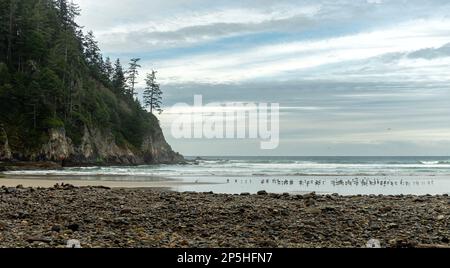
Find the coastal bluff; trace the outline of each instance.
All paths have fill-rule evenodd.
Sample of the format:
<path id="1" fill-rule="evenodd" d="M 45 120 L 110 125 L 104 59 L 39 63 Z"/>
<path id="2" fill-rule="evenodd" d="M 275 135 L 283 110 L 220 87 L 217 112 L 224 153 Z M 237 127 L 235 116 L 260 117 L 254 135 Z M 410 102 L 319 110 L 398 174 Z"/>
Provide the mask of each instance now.
<path id="1" fill-rule="evenodd" d="M 0 129 L 0 161 L 5 162 L 32 162 L 36 163 L 43 162 L 52 162 L 58 165 L 69 166 L 100 165 L 130 165 L 153 164 L 171 164 L 184 162 L 184 157 L 180 154 L 174 151 L 166 141 L 162 131 L 159 125 L 155 125 L 151 132 L 147 133 L 143 139 L 142 145 L 138 148 L 126 144 L 118 145 L 112 133 L 107 131 L 94 128 L 85 127 L 83 136 L 77 146 L 67 135 L 64 128 L 49 129 L 46 141 L 39 146 L 37 150 L 25 150 L 17 151 L 11 148 L 5 129 Z"/>

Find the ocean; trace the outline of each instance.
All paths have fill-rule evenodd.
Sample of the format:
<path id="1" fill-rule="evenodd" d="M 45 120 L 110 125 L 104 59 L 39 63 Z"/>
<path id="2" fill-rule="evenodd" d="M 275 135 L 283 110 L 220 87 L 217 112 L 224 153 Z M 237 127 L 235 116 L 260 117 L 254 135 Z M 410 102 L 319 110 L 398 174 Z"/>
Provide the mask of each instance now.
<path id="1" fill-rule="evenodd" d="M 188 157 L 189 165 L 168 165 L 121 167 L 88 167 L 66 168 L 61 170 L 19 171 L 8 173 L 12 175 L 56 177 L 62 178 L 67 177 L 88 180 L 164 181 L 169 180 L 175 180 L 183 183 L 171 188 L 176 191 L 188 191 L 224 193 L 236 194 L 246 192 L 255 193 L 261 190 L 276 193 L 298 193 L 315 192 L 319 194 L 327 194 L 336 193 L 344 195 L 373 194 L 393 195 L 402 194 L 450 194 L 450 157 L 204 157 L 198 158 Z"/>

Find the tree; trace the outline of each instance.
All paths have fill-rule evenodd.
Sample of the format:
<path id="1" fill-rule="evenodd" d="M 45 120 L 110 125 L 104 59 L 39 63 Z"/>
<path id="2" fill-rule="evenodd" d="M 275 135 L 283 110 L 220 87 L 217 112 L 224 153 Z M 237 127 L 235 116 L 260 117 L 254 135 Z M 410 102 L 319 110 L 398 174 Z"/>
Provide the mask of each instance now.
<path id="1" fill-rule="evenodd" d="M 129 87 L 129 93 L 132 98 L 135 94 L 135 86 L 137 82 L 137 78 L 139 74 L 138 69 L 139 68 L 142 66 L 137 63 L 142 59 L 138 58 L 134 58 L 132 59 L 131 59 L 129 64 L 129 68 L 127 72 L 128 75 L 127 79 Z"/>
<path id="2" fill-rule="evenodd" d="M 156 81 L 156 74 L 157 72 L 153 70 L 151 74 L 147 74 L 145 81 L 146 81 L 146 87 L 144 93 L 144 106 L 150 109 L 150 113 L 153 113 L 154 110 L 160 113 L 158 114 L 160 114 L 164 111 L 161 109 L 162 99 L 162 92 L 160 88 L 160 86 Z"/>
<path id="3" fill-rule="evenodd" d="M 9 11 L 8 31 L 7 40 L 7 50 L 6 59 L 9 64 L 12 60 L 12 56 L 13 42 L 16 34 L 14 34 L 15 30 L 16 11 L 17 7 L 17 2 L 14 0 L 10 0 Z"/>
<path id="4" fill-rule="evenodd" d="M 11 150 L 26 159 L 39 154 L 43 143 L 47 141 L 49 129 L 64 128 L 67 135 L 75 145 L 80 145 L 86 129 L 93 128 L 113 134 L 118 144 L 140 148 L 145 137 L 157 123 L 156 118 L 143 109 L 140 102 L 133 99 L 137 82 L 139 59 L 132 59 L 130 66 L 130 71 L 126 73 L 119 60 L 113 62 L 108 58 L 103 59 L 99 46 L 92 32 L 84 34 L 83 29 L 74 22 L 80 11 L 78 6 L 69 0 L 0 0 L 0 122 L 7 133 Z M 160 99 L 153 99 L 152 110 L 159 109 Z"/>
<path id="5" fill-rule="evenodd" d="M 113 68 L 112 63 L 110 57 L 107 57 L 104 63 L 104 68 L 103 66 L 104 74 L 105 76 L 108 81 L 111 82 L 113 78 L 114 72 L 114 66 Z"/>
<path id="6" fill-rule="evenodd" d="M 98 72 L 101 68 L 102 57 L 100 53 L 100 49 L 92 31 L 89 31 L 87 35 L 84 38 L 85 56 L 88 64 L 92 69 L 94 71 Z"/>
<path id="7" fill-rule="evenodd" d="M 117 59 L 115 63 L 113 76 L 112 79 L 112 86 L 116 94 L 120 95 L 124 95 L 126 92 L 126 87 L 127 87 L 126 83 L 126 79 L 124 73 L 123 68 L 121 64 L 120 59 Z"/>

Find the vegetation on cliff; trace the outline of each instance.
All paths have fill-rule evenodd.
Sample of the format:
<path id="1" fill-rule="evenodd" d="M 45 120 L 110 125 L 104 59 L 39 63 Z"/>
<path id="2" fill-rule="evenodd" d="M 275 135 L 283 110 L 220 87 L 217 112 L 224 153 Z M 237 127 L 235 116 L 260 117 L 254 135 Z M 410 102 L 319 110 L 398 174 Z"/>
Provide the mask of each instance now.
<path id="1" fill-rule="evenodd" d="M 50 140 L 49 133 L 52 129 L 64 129 L 66 135 L 75 146 L 81 146 L 87 129 L 93 129 L 112 135 L 116 145 L 135 151 L 142 150 L 142 146 L 152 134 L 160 135 L 159 123 L 156 117 L 146 111 L 135 97 L 134 92 L 135 79 L 131 81 L 132 87 L 128 86 L 126 72 L 118 59 L 113 64 L 109 58 L 104 59 L 92 32 L 84 35 L 82 28 L 74 21 L 80 12 L 78 6 L 66 0 L 0 0 L 0 129 L 6 133 L 8 145 L 13 154 L 21 153 L 26 159 L 27 152 L 37 152 Z"/>

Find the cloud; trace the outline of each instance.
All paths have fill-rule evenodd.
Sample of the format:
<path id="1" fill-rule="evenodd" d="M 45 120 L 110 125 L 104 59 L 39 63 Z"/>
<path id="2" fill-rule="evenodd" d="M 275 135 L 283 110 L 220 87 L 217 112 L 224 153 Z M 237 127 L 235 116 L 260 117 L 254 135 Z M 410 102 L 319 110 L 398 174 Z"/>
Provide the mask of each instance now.
<path id="1" fill-rule="evenodd" d="M 247 50 L 208 52 L 203 54 L 185 56 L 174 59 L 153 60 L 148 62 L 158 69 L 163 83 L 187 83 L 192 82 L 221 83 L 240 82 L 255 79 L 282 79 L 285 75 L 289 76 L 293 72 L 304 77 L 315 78 L 314 74 L 321 73 L 320 67 L 337 66 L 341 79 L 347 79 L 352 70 L 360 70 L 355 75 L 365 75 L 373 77 L 369 72 L 380 66 L 385 67 L 386 55 L 397 55 L 394 53 L 410 53 L 431 47 L 439 47 L 450 42 L 450 20 L 424 20 L 408 22 L 386 29 L 322 40 L 285 42 L 285 43 L 255 46 Z M 419 62 L 407 62 L 407 57 L 403 62 L 399 61 L 396 66 L 390 66 L 390 75 L 394 75 L 403 70 L 409 63 L 411 67 L 425 67 Z M 443 75 L 441 68 L 443 64 L 438 62 L 436 66 L 440 71 L 430 70 L 431 74 Z M 369 66 L 364 61 L 374 59 L 379 60 L 375 65 L 372 60 Z M 376 69 L 377 73 L 386 77 L 385 71 Z M 308 73 L 309 68 L 315 72 Z M 444 49 L 439 49 L 441 55 Z M 344 77 L 344 71 L 349 72 Z"/>
<path id="2" fill-rule="evenodd" d="M 417 58 L 428 59 L 428 60 L 445 57 L 450 57 L 450 43 L 438 48 L 428 48 L 419 50 L 412 53 L 409 53 L 408 56 L 410 58 Z"/>
<path id="3" fill-rule="evenodd" d="M 168 107 L 178 102 L 192 103 L 194 94 L 202 94 L 206 103 L 275 102 L 281 105 L 281 145 L 276 152 L 263 152 L 275 155 L 325 155 L 329 154 L 348 155 L 382 155 L 447 154 L 450 150 L 450 130 L 446 126 L 450 119 L 450 77 L 448 73 L 450 60 L 450 2 L 442 0 L 414 0 L 408 1 L 386 0 L 258 0 L 227 1 L 183 0 L 149 1 L 145 0 L 120 1 L 116 0 L 104 1 L 76 0 L 84 10 L 79 23 L 95 31 L 105 55 L 121 58 L 124 62 L 130 57 L 142 57 L 143 74 L 155 67 L 164 92 L 164 104 Z M 206 154 L 259 155 L 259 142 L 241 141 L 179 141 L 170 136 L 170 122 L 176 114 L 167 113 L 159 116 L 166 136 L 173 147 L 185 154 Z"/>
<path id="4" fill-rule="evenodd" d="M 274 7 L 267 10 L 235 8 L 229 8 L 221 10 L 210 10 L 202 12 L 190 12 L 172 15 L 167 17 L 145 21 L 125 23 L 95 32 L 104 45 L 104 48 L 110 52 L 121 52 L 125 46 L 127 50 L 140 51 L 145 51 L 196 44 L 218 39 L 252 33 L 256 33 L 268 31 L 298 31 L 312 23 L 311 19 L 319 10 L 319 6 L 304 6 L 300 7 L 282 6 Z"/>

